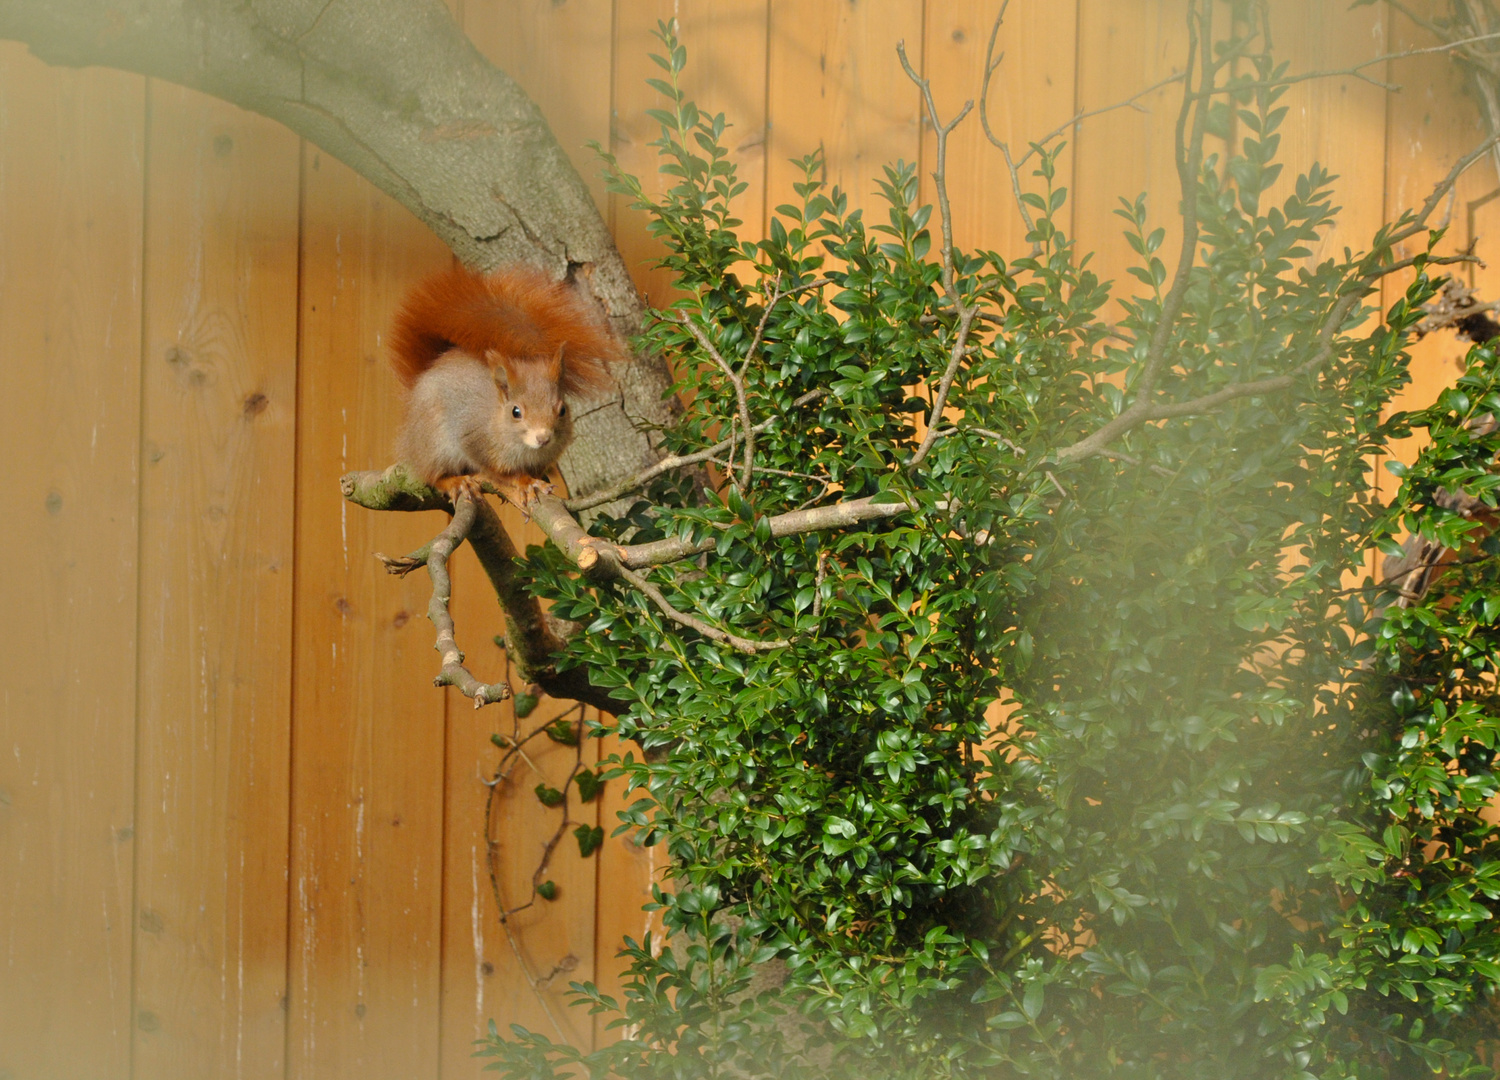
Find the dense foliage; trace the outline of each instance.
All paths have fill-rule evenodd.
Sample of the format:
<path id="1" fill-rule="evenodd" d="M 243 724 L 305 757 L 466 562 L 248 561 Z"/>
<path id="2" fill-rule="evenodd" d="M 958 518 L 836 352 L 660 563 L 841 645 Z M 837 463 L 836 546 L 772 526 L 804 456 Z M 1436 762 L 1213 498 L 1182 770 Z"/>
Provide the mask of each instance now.
<path id="1" fill-rule="evenodd" d="M 1190 267 L 1173 279 L 1143 198 L 1119 210 L 1139 259 L 1134 292 L 1098 280 L 1060 227 L 1055 146 L 1038 148 L 1030 253 L 952 252 L 951 283 L 911 166 L 886 169 L 884 221 L 868 221 L 820 181 L 816 157 L 760 243 L 738 240 L 723 117 L 700 115 L 677 87 L 685 53 L 666 26 L 660 149 L 675 186 L 655 202 L 627 175 L 614 180 L 651 211 L 684 297 L 654 320 L 643 345 L 674 356 L 688 409 L 662 443 L 683 454 L 739 433 L 710 479 L 665 476 L 598 534 L 716 537 L 713 551 L 650 575 L 677 607 L 750 639 L 788 639 L 789 646 L 745 653 L 674 625 L 639 591 L 582 579 L 555 551 L 533 551 L 532 572 L 560 615 L 589 624 L 569 659 L 618 684 L 618 733 L 650 751 L 611 764 L 641 795 L 623 825 L 670 849 L 674 890 L 658 897 L 672 941 L 631 943 L 632 985 L 624 1002 L 578 986 L 581 1002 L 617 1015 L 624 1039 L 588 1055 L 519 1029 L 482 1047 L 505 1076 L 1210 1077 L 1489 1075 L 1474 1055 L 1495 1021 L 1500 965 L 1500 833 L 1483 815 L 1498 789 L 1500 586 L 1484 508 L 1494 508 L 1500 435 L 1477 419 L 1500 410 L 1496 353 L 1476 347 L 1461 384 L 1423 414 L 1387 416 L 1386 404 L 1407 379 L 1406 339 L 1434 285 L 1424 258 L 1405 297 L 1382 315 L 1369 306 L 1409 215 L 1374 237 L 1370 255 L 1312 260 L 1333 219 L 1331 175 L 1314 165 L 1273 205 L 1283 70 L 1261 51 L 1256 5 L 1240 2 L 1234 34 L 1210 34 L 1210 4 L 1194 7 L 1201 46 L 1179 140 Z M 1369 550 L 1416 529 L 1463 554 L 1425 595 L 1401 597 L 1369 571 Z M 789 510 L 870 496 L 903 502 L 909 512 L 848 528 L 777 537 L 768 520 Z M 1416 426 L 1432 440 L 1389 506 L 1380 503 L 1369 463 Z M 747 483 L 738 395 L 689 322 L 741 373 L 757 434 Z M 1145 396 L 1164 408 L 1096 448 L 1082 442 Z M 937 439 L 919 454 L 933 397 L 954 355 L 960 357 Z M 1201 151 L 1215 131 L 1236 149 L 1227 161 Z M 1455 491 L 1478 498 L 1479 514 L 1453 510 Z"/>

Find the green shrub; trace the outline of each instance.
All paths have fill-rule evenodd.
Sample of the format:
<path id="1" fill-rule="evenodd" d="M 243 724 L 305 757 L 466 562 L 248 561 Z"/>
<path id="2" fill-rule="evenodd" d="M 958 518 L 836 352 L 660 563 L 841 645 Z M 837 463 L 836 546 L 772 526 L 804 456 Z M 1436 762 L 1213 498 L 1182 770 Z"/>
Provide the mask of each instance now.
<path id="1" fill-rule="evenodd" d="M 1269 203 L 1285 82 L 1246 20 L 1216 38 L 1203 3 L 1193 9 L 1200 38 L 1179 143 L 1187 259 L 1172 277 L 1144 197 L 1120 206 L 1144 289 L 1111 291 L 1058 226 L 1057 145 L 1034 148 L 1043 194 L 1028 195 L 1031 253 L 955 252 L 934 236 L 910 165 L 885 170 L 886 219 L 868 222 L 822 182 L 816 156 L 758 244 L 737 239 L 722 116 L 702 116 L 677 88 L 685 52 L 666 25 L 660 150 L 675 186 L 658 202 L 618 172 L 613 182 L 650 210 L 684 298 L 654 319 L 643 346 L 673 355 L 689 407 L 662 443 L 684 455 L 738 433 L 710 478 L 668 473 L 598 535 L 716 540 L 705 554 L 649 574 L 675 607 L 750 641 L 790 643 L 747 651 L 672 623 L 639 589 L 589 583 L 554 551 L 533 550 L 530 570 L 561 616 L 588 624 L 567 658 L 617 685 L 619 735 L 649 750 L 607 763 L 640 794 L 623 824 L 670 851 L 674 891 L 656 897 L 671 942 L 632 941 L 625 1001 L 578 985 L 580 1004 L 614 1015 L 627 1037 L 590 1055 L 519 1029 L 480 1048 L 505 1076 L 775 1076 L 1315 1077 L 1487 1074 L 1475 1058 L 1500 976 L 1500 838 L 1480 812 L 1496 792 L 1497 545 L 1443 493 L 1468 492 L 1493 509 L 1499 437 L 1474 418 L 1500 410 L 1495 351 L 1476 347 L 1461 384 L 1423 414 L 1382 416 L 1408 374 L 1404 345 L 1435 283 L 1422 256 L 1411 288 L 1383 317 L 1369 307 L 1399 238 L 1427 236 L 1425 215 L 1408 214 L 1375 237 L 1369 255 L 1310 260 L 1334 218 L 1332 176 L 1313 165 L 1279 206 Z M 1366 553 L 1405 527 L 1466 553 L 1429 593 L 1402 599 L 1365 571 Z M 777 536 L 770 520 L 794 510 L 868 498 L 899 513 L 841 528 Z M 1433 439 L 1391 506 L 1381 505 L 1368 463 L 1417 425 Z M 1239 149 L 1225 162 L 1203 153 L 1204 136 L 1235 124 Z M 922 438 L 946 371 L 953 378 L 935 438 Z M 745 477 L 743 412 L 760 428 Z M 780 989 L 750 984 L 775 959 Z"/>

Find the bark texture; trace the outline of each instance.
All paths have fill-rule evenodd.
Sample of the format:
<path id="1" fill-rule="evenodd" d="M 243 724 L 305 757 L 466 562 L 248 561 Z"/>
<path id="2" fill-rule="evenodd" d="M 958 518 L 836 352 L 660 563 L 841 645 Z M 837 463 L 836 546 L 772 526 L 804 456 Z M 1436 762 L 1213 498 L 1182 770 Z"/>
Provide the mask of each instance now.
<path id="1" fill-rule="evenodd" d="M 396 198 L 445 241 L 465 264 L 484 269 L 515 260 L 541 265 L 557 276 L 569 275 L 601 305 L 622 337 L 638 331 L 643 307 L 606 226 L 538 108 L 511 78 L 487 62 L 436 0 L 0 0 L 0 37 L 22 41 L 48 64 L 119 68 L 189 86 L 283 123 Z M 579 411 L 576 440 L 561 464 L 572 491 L 583 494 L 638 470 L 658 457 L 639 427 L 668 420 L 668 372 L 658 359 L 645 357 L 621 370 L 619 398 Z"/>

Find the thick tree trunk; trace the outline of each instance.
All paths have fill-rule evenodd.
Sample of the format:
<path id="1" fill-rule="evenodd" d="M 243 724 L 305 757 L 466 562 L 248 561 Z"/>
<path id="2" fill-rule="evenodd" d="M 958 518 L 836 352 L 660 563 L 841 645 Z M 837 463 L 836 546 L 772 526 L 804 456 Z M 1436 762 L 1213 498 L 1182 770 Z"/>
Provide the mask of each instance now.
<path id="1" fill-rule="evenodd" d="M 603 306 L 622 335 L 637 331 L 643 310 L 631 279 L 589 194 L 536 107 L 514 81 L 483 58 L 436 0 L 0 0 L 0 37 L 21 40 L 46 63 L 117 67 L 192 87 L 277 120 L 348 165 L 409 208 L 468 264 L 482 269 L 513 261 L 532 262 L 571 276 Z M 665 365 L 649 356 L 621 372 L 621 400 L 580 416 L 575 443 L 562 463 L 572 491 L 590 492 L 651 462 L 656 456 L 631 417 L 657 424 L 667 420 Z"/>

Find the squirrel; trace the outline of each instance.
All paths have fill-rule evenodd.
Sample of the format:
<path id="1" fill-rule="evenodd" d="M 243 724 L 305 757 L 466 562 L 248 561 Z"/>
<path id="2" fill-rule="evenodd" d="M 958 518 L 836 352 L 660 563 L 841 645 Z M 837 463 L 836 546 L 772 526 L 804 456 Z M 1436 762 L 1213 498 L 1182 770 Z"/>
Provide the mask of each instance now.
<path id="1" fill-rule="evenodd" d="M 617 339 L 571 284 L 553 281 L 538 270 L 514 266 L 488 275 L 455 266 L 432 275 L 409 291 L 395 320 L 391 340 L 392 366 L 406 393 L 406 412 L 397 443 L 397 454 L 423 480 L 456 501 L 463 492 L 481 498 L 480 479 L 488 479 L 522 509 L 551 488 L 544 478 L 572 438 L 573 420 L 567 399 L 609 387 L 609 364 L 628 359 Z"/>

